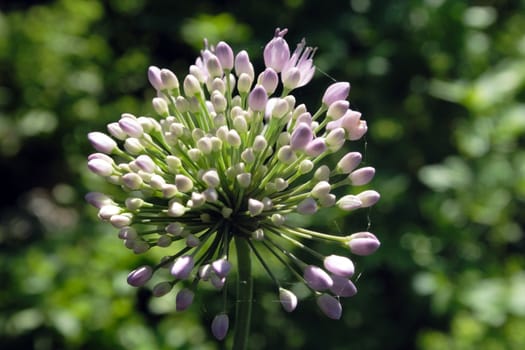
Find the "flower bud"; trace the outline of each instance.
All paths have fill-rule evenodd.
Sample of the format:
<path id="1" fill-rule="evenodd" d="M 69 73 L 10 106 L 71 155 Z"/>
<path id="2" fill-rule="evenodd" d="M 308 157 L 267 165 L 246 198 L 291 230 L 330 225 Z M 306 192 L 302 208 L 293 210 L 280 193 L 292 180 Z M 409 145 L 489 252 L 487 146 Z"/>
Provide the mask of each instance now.
<path id="1" fill-rule="evenodd" d="M 261 85 L 257 85 L 250 93 L 248 99 L 248 104 L 251 109 L 256 112 L 263 112 L 265 109 L 268 98 L 265 90 Z"/>
<path id="2" fill-rule="evenodd" d="M 229 325 L 229 320 L 228 315 L 224 314 L 220 314 L 215 316 L 212 322 L 211 328 L 213 336 L 217 339 L 219 340 L 223 340 L 225 338 L 228 331 Z"/>
<path id="3" fill-rule="evenodd" d="M 237 76 L 239 77 L 243 74 L 247 74 L 251 79 L 253 82 L 254 76 L 254 71 L 253 66 L 250 61 L 247 53 L 245 50 L 241 50 L 236 56 L 235 61 L 235 71 Z"/>
<path id="4" fill-rule="evenodd" d="M 164 86 L 164 88 L 171 90 L 180 88 L 179 87 L 179 82 L 177 77 L 173 72 L 168 69 L 161 69 L 160 74 L 161 79 Z"/>
<path id="5" fill-rule="evenodd" d="M 329 119 L 336 120 L 340 119 L 346 112 L 349 108 L 349 102 L 345 100 L 339 100 L 337 101 L 336 101 L 330 105 L 326 114 Z"/>
<path id="6" fill-rule="evenodd" d="M 132 137 L 139 138 L 143 135 L 144 131 L 141 125 L 136 119 L 128 118 L 121 118 L 118 123 L 121 129 L 128 135 Z"/>
<path id="7" fill-rule="evenodd" d="M 139 155 L 134 162 L 139 168 L 145 172 L 149 173 L 153 173 L 156 169 L 156 165 L 152 159 L 147 155 Z"/>
<path id="8" fill-rule="evenodd" d="M 341 173 L 346 174 L 350 173 L 358 166 L 362 159 L 362 155 L 358 152 L 349 152 L 339 160 L 338 164 L 337 162 L 336 170 Z"/>
<path id="9" fill-rule="evenodd" d="M 218 59 L 215 55 L 211 54 L 206 61 L 206 68 L 209 74 L 209 76 L 213 78 L 222 76 L 223 72 L 222 67 L 219 60 Z"/>
<path id="10" fill-rule="evenodd" d="M 331 185 L 326 181 L 319 181 L 314 187 L 311 191 L 311 193 L 312 197 L 317 198 L 321 198 L 328 195 L 330 191 L 331 187 Z"/>
<path id="11" fill-rule="evenodd" d="M 337 320 L 341 318 L 342 312 L 342 307 L 340 303 L 337 299 L 330 295 L 326 294 L 323 294 L 317 298 L 317 303 L 322 312 L 328 317 L 332 319 Z"/>
<path id="12" fill-rule="evenodd" d="M 307 285 L 311 288 L 317 291 L 322 291 L 330 288 L 333 284 L 332 278 L 322 269 L 318 267 L 313 265 L 308 265 L 304 270 L 303 276 Z"/>
<path id="13" fill-rule="evenodd" d="M 292 292 L 286 289 L 280 287 L 279 290 L 279 296 L 280 302 L 282 306 L 285 311 L 290 312 L 294 311 L 297 305 L 298 301 L 297 296 Z"/>
<path id="14" fill-rule="evenodd" d="M 172 201 L 169 205 L 167 213 L 169 216 L 176 217 L 180 217 L 184 215 L 188 209 L 183 205 L 180 203 L 176 201 Z"/>
<path id="15" fill-rule="evenodd" d="M 324 139 L 319 137 L 311 141 L 305 148 L 305 152 L 308 156 L 315 157 L 319 156 L 320 155 L 326 151 L 327 147 Z"/>
<path id="16" fill-rule="evenodd" d="M 126 139 L 124 143 L 124 149 L 129 153 L 132 155 L 138 155 L 144 152 L 144 147 L 139 140 L 139 139 L 129 137 L 131 138 Z"/>
<path id="17" fill-rule="evenodd" d="M 186 288 L 183 288 L 177 293 L 176 298 L 176 311 L 183 311 L 187 309 L 192 304 L 194 297 L 194 293 L 190 290 Z"/>
<path id="18" fill-rule="evenodd" d="M 279 79 L 277 73 L 271 68 L 266 68 L 259 76 L 258 80 L 258 84 L 262 85 L 266 91 L 269 95 L 273 94 L 277 88 Z"/>
<path id="19" fill-rule="evenodd" d="M 352 195 L 346 195 L 342 197 L 337 201 L 337 204 L 342 210 L 349 211 L 357 209 L 362 207 L 362 203 L 358 196 Z"/>
<path id="20" fill-rule="evenodd" d="M 198 79 L 193 75 L 190 74 L 185 77 L 183 84 L 184 92 L 187 97 L 192 97 L 201 94 L 201 87 Z"/>
<path id="21" fill-rule="evenodd" d="M 347 277 L 351 277 L 355 271 L 353 262 L 349 258 L 342 256 L 334 255 L 330 255 L 325 258 L 323 262 L 325 269 L 337 276 Z"/>
<path id="22" fill-rule="evenodd" d="M 193 183 L 191 179 L 184 175 L 178 174 L 175 177 L 175 184 L 177 188 L 180 192 L 186 193 L 191 191 L 193 188 Z"/>
<path id="23" fill-rule="evenodd" d="M 231 264 L 227 259 L 223 258 L 216 260 L 210 265 L 215 273 L 220 277 L 226 277 L 229 272 L 231 269 Z"/>
<path id="24" fill-rule="evenodd" d="M 150 280 L 153 274 L 153 269 L 149 266 L 145 265 L 138 268 L 134 270 L 129 273 L 127 279 L 127 283 L 132 286 L 137 287 L 143 286 L 144 284 Z"/>
<path id="25" fill-rule="evenodd" d="M 352 172 L 348 177 L 350 181 L 353 186 L 359 186 L 364 185 L 370 182 L 374 176 L 376 170 L 372 167 L 363 167 Z"/>
<path id="26" fill-rule="evenodd" d="M 285 164 L 290 164 L 294 162 L 297 158 L 297 157 L 294 152 L 290 145 L 285 145 L 280 148 L 277 155 L 279 160 L 280 161 Z"/>
<path id="27" fill-rule="evenodd" d="M 380 198 L 380 194 L 377 192 L 373 190 L 368 190 L 360 193 L 357 196 L 360 200 L 362 202 L 362 206 L 363 208 L 372 206 L 376 203 L 377 203 Z"/>
<path id="28" fill-rule="evenodd" d="M 88 161 L 88 166 L 89 170 L 93 172 L 95 174 L 100 176 L 105 177 L 112 175 L 113 171 L 113 167 L 112 164 L 107 162 L 107 161 L 100 159 L 92 159 Z"/>
<path id="29" fill-rule="evenodd" d="M 264 204 L 260 201 L 252 198 L 249 198 L 248 203 L 248 210 L 250 214 L 251 217 L 261 214 L 264 208 Z"/>
<path id="30" fill-rule="evenodd" d="M 330 289 L 331 292 L 338 296 L 343 297 L 349 297 L 353 296 L 357 293 L 357 289 L 352 281 L 345 277 L 334 275 L 332 276 L 333 281 L 333 285 Z"/>
<path id="31" fill-rule="evenodd" d="M 158 283 L 153 287 L 152 292 L 153 296 L 157 297 L 161 297 L 167 294 L 171 291 L 173 286 L 170 282 L 165 281 L 163 282 Z"/>
<path id="32" fill-rule="evenodd" d="M 331 106 L 335 102 L 341 100 L 345 100 L 349 94 L 350 88 L 350 84 L 347 82 L 338 82 L 329 86 L 326 90 L 323 96 L 322 101 L 326 106 Z"/>
<path id="33" fill-rule="evenodd" d="M 223 41 L 221 41 L 216 45 L 215 50 L 215 54 L 217 57 L 223 69 L 228 71 L 232 70 L 232 69 L 234 65 L 234 55 L 233 51 L 229 45 Z"/>
<path id="34" fill-rule="evenodd" d="M 290 146 L 291 144 L 292 149 L 297 150 L 303 150 L 313 139 L 313 132 L 310 126 L 305 123 L 300 123 L 293 131 L 291 135 Z"/>
<path id="35" fill-rule="evenodd" d="M 150 66 L 148 69 L 148 79 L 151 85 L 157 90 L 162 90 L 164 87 L 163 83 L 161 79 L 161 72 L 159 68 L 155 66 Z"/>
<path id="36" fill-rule="evenodd" d="M 129 173 L 124 175 L 123 175 L 121 179 L 123 184 L 128 188 L 131 190 L 137 190 L 141 188 L 143 184 L 143 180 L 142 179 L 138 174 L 134 173 Z"/>
<path id="37" fill-rule="evenodd" d="M 263 53 L 265 66 L 274 69 L 277 73 L 281 72 L 281 71 L 290 58 L 290 52 L 289 47 L 286 41 L 281 37 L 286 34 L 286 30 L 276 32 L 276 36 L 266 45 Z"/>
<path id="38" fill-rule="evenodd" d="M 121 129 L 123 128 L 120 127 L 118 122 L 114 122 L 107 125 L 107 129 L 110 135 L 115 138 L 119 140 L 125 140 L 128 136 L 128 134 Z"/>
<path id="39" fill-rule="evenodd" d="M 112 199 L 108 196 L 102 193 L 96 192 L 90 192 L 85 195 L 85 200 L 90 204 L 96 208 L 100 209 L 102 207 L 106 205 L 111 205 L 115 204 Z"/>
<path id="40" fill-rule="evenodd" d="M 369 232 L 360 232 L 352 234 L 348 237 L 349 239 L 348 244 L 350 249 L 353 254 L 364 256 L 369 255 L 373 253 L 378 249 L 380 245 L 379 241 L 375 235 Z"/>
<path id="41" fill-rule="evenodd" d="M 98 151 L 106 154 L 110 154 L 117 148 L 117 144 L 112 138 L 105 134 L 100 132 L 88 132 L 88 138 L 94 148 Z"/>
<path id="42" fill-rule="evenodd" d="M 307 215 L 311 215 L 317 212 L 318 208 L 317 204 L 313 198 L 309 197 L 301 201 L 297 206 L 297 212 L 300 214 Z"/>
<path id="43" fill-rule="evenodd" d="M 168 105 L 165 99 L 158 97 L 156 97 L 152 99 L 152 105 L 155 111 L 161 116 L 165 117 L 169 115 L 169 110 Z"/>
<path id="44" fill-rule="evenodd" d="M 184 256 L 179 257 L 174 263 L 171 269 L 171 273 L 175 278 L 180 279 L 187 279 L 189 276 L 194 266 L 194 261 L 193 257 L 188 255 L 184 255 Z"/>
<path id="45" fill-rule="evenodd" d="M 247 188 L 250 186 L 251 182 L 251 173 L 241 173 L 236 176 L 237 182 L 238 182 L 240 187 L 243 188 Z"/>
<path id="46" fill-rule="evenodd" d="M 207 186 L 211 188 L 215 188 L 219 186 L 220 184 L 220 179 L 218 174 L 216 170 L 208 170 L 202 175 L 202 179 L 206 184 Z"/>

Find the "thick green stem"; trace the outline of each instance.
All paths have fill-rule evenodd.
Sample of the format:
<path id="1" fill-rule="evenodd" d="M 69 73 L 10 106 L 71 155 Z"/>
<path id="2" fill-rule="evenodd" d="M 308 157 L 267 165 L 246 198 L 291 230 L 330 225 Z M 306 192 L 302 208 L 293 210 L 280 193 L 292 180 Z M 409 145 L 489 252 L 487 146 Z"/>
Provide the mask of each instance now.
<path id="1" fill-rule="evenodd" d="M 253 285 L 251 270 L 251 263 L 250 248 L 246 238 L 235 236 L 235 243 L 237 255 L 238 274 L 237 297 L 235 327 L 233 350 L 243 350 L 247 349 L 251 319 Z"/>

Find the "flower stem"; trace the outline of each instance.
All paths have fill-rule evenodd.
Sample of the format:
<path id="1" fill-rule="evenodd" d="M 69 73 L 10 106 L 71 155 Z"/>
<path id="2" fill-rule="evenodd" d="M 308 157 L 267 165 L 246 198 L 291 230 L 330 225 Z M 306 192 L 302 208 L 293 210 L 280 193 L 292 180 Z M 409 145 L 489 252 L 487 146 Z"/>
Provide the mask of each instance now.
<path id="1" fill-rule="evenodd" d="M 251 272 L 251 263 L 250 248 L 246 238 L 235 236 L 235 242 L 238 264 L 238 275 L 237 295 L 238 299 L 236 307 L 235 331 L 233 349 L 236 350 L 243 350 L 247 349 L 248 341 L 251 319 L 253 284 Z"/>

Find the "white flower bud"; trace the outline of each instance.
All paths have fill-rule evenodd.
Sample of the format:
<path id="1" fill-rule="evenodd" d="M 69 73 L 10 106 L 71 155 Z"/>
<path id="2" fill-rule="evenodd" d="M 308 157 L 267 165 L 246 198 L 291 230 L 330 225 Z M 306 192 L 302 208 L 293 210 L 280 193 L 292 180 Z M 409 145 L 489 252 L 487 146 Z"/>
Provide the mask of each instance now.
<path id="1" fill-rule="evenodd" d="M 220 179 L 216 170 L 208 170 L 202 175 L 202 179 L 206 184 L 207 186 L 211 188 L 215 188 L 219 186 L 220 184 Z"/>
<path id="2" fill-rule="evenodd" d="M 247 188 L 250 186 L 251 182 L 251 173 L 241 173 L 236 176 L 237 182 L 238 182 L 240 187 L 243 188 Z"/>
<path id="3" fill-rule="evenodd" d="M 319 181 L 314 187 L 311 192 L 312 197 L 317 198 L 321 198 L 326 196 L 330 193 L 331 185 L 326 181 Z"/>
<path id="4" fill-rule="evenodd" d="M 301 201 L 297 206 L 297 211 L 299 214 L 310 215 L 316 213 L 318 209 L 317 204 L 313 198 L 309 197 Z"/>
<path id="5" fill-rule="evenodd" d="M 167 103 L 164 99 L 159 97 L 155 97 L 154 99 L 153 97 L 152 103 L 154 110 L 160 115 L 164 117 L 168 116 L 169 115 L 169 111 Z"/>
<path id="6" fill-rule="evenodd" d="M 250 214 L 250 216 L 256 216 L 260 214 L 261 214 L 264 209 L 264 205 L 261 201 L 251 198 L 249 198 L 248 203 L 248 210 Z"/>

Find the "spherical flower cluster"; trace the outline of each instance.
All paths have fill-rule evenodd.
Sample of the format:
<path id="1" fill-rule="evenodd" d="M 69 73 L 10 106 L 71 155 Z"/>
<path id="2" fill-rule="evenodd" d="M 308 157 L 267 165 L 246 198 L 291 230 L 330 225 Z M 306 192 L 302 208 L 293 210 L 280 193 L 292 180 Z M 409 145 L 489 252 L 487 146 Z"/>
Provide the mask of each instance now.
<path id="1" fill-rule="evenodd" d="M 125 112 L 118 121 L 107 125 L 108 134 L 93 131 L 87 136 L 97 152 L 88 157 L 88 169 L 121 189 L 120 195 L 113 198 L 98 192 L 87 193 L 86 200 L 98 209 L 98 216 L 120 230 L 118 234 L 126 247 L 139 255 L 153 249 L 165 250 L 165 256 L 156 266 L 140 266 L 129 273 L 127 281 L 132 287 L 144 286 L 156 273 L 166 279 L 153 286 L 153 295 L 162 296 L 170 292 L 176 283 L 182 284 L 176 295 L 176 311 L 182 311 L 191 306 L 200 282 L 222 291 L 232 267 L 230 245 L 242 242 L 247 248 L 249 256 L 260 263 L 274 281 L 282 307 L 290 313 L 299 301 L 293 291 L 283 288 L 264 257 L 272 256 L 278 260 L 314 293 L 320 310 L 329 318 L 340 319 L 342 310 L 339 298 L 353 296 L 357 291 L 351 279 L 354 273 L 354 264 L 349 257 L 334 254 L 325 256 L 308 247 L 308 241 L 322 241 L 345 247 L 354 255 L 369 255 L 379 247 L 379 240 L 371 232 L 359 232 L 344 236 L 327 234 L 290 224 L 288 214 L 314 215 L 319 209 L 337 206 L 345 212 L 372 206 L 379 200 L 377 191 L 359 189 L 374 177 L 374 167 L 359 167 L 363 157 L 359 152 L 342 150 L 346 142 L 359 139 L 367 132 L 367 125 L 360 113 L 351 109 L 347 100 L 351 84 L 338 81 L 327 88 L 317 110 L 312 114 L 305 104 L 298 104 L 291 91 L 307 84 L 314 75 L 313 57 L 315 50 L 301 42 L 292 54 L 284 37 L 286 30 L 278 30 L 264 49 L 265 70 L 256 76 L 246 50 L 235 54 L 225 41 L 204 49 L 181 83 L 172 71 L 151 66 L 148 71 L 149 81 L 158 93 L 151 103 L 158 117 L 136 116 Z M 212 321 L 212 334 L 222 340 L 228 332 L 229 318 L 225 307 Z M 299 258 L 286 248 L 291 245 L 305 251 L 309 259 Z M 337 197 L 334 191 L 342 187 L 353 193 Z M 339 158 L 335 166 L 330 167 L 327 156 Z"/>

